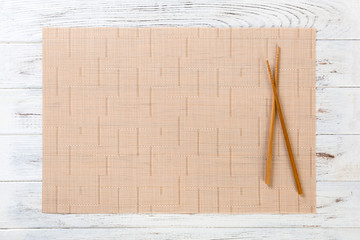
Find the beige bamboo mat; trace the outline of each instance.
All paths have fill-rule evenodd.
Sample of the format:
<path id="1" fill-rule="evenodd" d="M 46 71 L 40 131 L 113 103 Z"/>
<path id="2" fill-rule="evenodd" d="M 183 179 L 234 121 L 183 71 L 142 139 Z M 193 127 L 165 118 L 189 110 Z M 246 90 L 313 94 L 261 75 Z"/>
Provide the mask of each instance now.
<path id="1" fill-rule="evenodd" d="M 162 28 L 45 28 L 43 32 L 43 212 L 56 213 L 314 213 L 316 205 L 315 140 L 315 29 Z M 267 58 L 274 68 L 277 44 L 281 49 L 278 91 L 304 194 L 298 196 L 278 117 L 276 117 L 273 152 L 272 183 L 270 187 L 264 183 L 272 93 L 265 63 Z"/>

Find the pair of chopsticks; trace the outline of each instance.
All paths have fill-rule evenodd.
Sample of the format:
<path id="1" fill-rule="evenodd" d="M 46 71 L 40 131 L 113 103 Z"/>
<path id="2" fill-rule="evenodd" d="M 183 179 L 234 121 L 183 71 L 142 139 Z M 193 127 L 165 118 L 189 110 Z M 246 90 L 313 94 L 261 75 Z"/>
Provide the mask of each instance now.
<path id="1" fill-rule="evenodd" d="M 299 178 L 289 139 L 279 100 L 277 90 L 279 67 L 280 49 L 281 48 L 277 47 L 276 57 L 275 78 L 275 82 L 274 80 L 268 60 L 266 62 L 271 83 L 273 92 L 273 97 L 271 113 L 270 126 L 269 136 L 268 149 L 267 161 L 266 172 L 265 183 L 269 185 L 270 184 L 271 176 L 272 150 L 273 140 L 276 109 L 278 110 L 279 117 L 287 149 L 290 160 L 291 165 L 298 193 L 300 196 L 302 193 L 302 189 Z"/>

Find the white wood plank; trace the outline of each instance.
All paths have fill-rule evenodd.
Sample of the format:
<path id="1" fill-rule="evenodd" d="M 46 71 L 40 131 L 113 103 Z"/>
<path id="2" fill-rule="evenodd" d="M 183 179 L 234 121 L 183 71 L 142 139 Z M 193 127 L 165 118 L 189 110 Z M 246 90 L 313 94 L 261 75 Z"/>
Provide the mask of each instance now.
<path id="1" fill-rule="evenodd" d="M 317 72 L 316 70 L 317 79 L 316 83 L 317 87 L 360 87 L 360 68 L 358 67 L 360 63 L 360 41 L 338 40 L 333 40 L 329 41 L 325 40 L 320 40 L 322 41 L 317 41 L 317 52 L 316 50 L 317 58 Z"/>
<path id="2" fill-rule="evenodd" d="M 0 208 L 0 229 L 9 228 L 91 228 L 99 227 L 104 228 L 114 227 L 129 228 L 136 227 L 173 228 L 177 227 L 186 228 L 210 227 L 223 228 L 258 227 L 360 227 L 360 183 L 358 182 L 323 182 L 317 184 L 317 214 L 291 214 L 287 215 L 271 214 L 229 215 L 205 214 L 122 214 L 45 214 L 41 213 L 41 183 L 2 182 L 0 185 L 0 196 L 2 196 Z"/>
<path id="3" fill-rule="evenodd" d="M 41 181 L 42 177 L 42 137 L 39 135 L 27 136 L 29 135 L 0 135 L 0 160 L 1 164 L 0 173 L 0 181 Z"/>
<path id="4" fill-rule="evenodd" d="M 317 143 L 316 149 L 317 153 L 316 164 L 317 181 L 360 181 L 360 158 L 359 160 L 360 152 L 360 135 L 317 135 L 316 143 Z"/>
<path id="5" fill-rule="evenodd" d="M 317 169 L 317 182 L 332 181 L 360 181 L 360 161 L 358 157 L 360 154 L 360 135 L 317 135 L 317 157 L 316 161 Z M 0 160 L 1 164 L 0 173 L 0 181 L 41 181 L 41 172 L 42 146 L 41 142 L 42 140 L 40 135 L 0 135 Z"/>
<path id="6" fill-rule="evenodd" d="M 95 1 L 71 1 L 41 0 L 31 1 L 5 0 L 1 2 L 0 15 L 0 41 L 9 42 L 13 41 L 24 42 L 39 42 L 41 38 L 41 27 L 49 26 L 82 27 L 96 26 L 109 27 L 130 27 L 139 26 L 143 27 L 170 26 L 201 26 L 224 27 L 314 27 L 318 29 L 318 39 L 358 39 L 360 35 L 360 20 L 358 16 L 360 5 L 358 0 L 349 0 L 345 1 L 335 0 L 320 0 L 315 2 L 306 0 L 241 0 L 222 0 L 218 1 L 198 0 L 164 0 L 160 2 L 152 0 L 136 1 L 131 0 L 117 1 L 107 1 L 103 0 Z"/>
<path id="7" fill-rule="evenodd" d="M 316 130 L 317 134 L 360 134 L 360 108 L 358 107 L 360 104 L 360 88 L 318 88 L 316 92 L 317 112 L 316 114 L 317 118 L 317 128 Z"/>
<path id="8" fill-rule="evenodd" d="M 360 134 L 360 106 L 360 88 L 318 88 L 316 93 L 317 97 L 317 134 Z M 42 107 L 42 93 L 40 89 L 0 89 L 0 109 L 2 109 L 2 115 L 0 119 L 0 134 L 41 134 L 42 125 L 41 121 Z"/>
<path id="9" fill-rule="evenodd" d="M 4 90 L 0 90 L 0 107 L 1 111 L 0 124 L 0 134 L 41 134 L 42 130 L 42 124 L 41 120 L 42 110 L 42 90 L 19 90 L 15 89 L 7 90 L 2 89 Z"/>
<path id="10" fill-rule="evenodd" d="M 42 88 L 42 59 L 41 44 L 0 44 L 0 53 L 1 51 L 0 60 L 0 88 Z"/>
<path id="11" fill-rule="evenodd" d="M 114 229 L 110 228 L 104 229 L 91 229 L 31 229 L 9 230 L 0 230 L 0 239 L 23 240 L 40 240 L 45 239 L 60 240 L 73 240 L 77 239 L 88 240 L 101 240 L 127 239 L 138 240 L 149 239 L 166 240 L 170 239 L 175 240 L 179 239 L 184 240 L 191 240 L 195 239 L 200 240 L 240 239 L 264 240 L 262 239 L 293 240 L 315 239 L 320 240 L 338 240 L 342 239 L 353 240 L 357 240 L 360 232 L 360 228 L 338 228 L 334 229 L 324 228 L 150 228 L 136 228 Z"/>

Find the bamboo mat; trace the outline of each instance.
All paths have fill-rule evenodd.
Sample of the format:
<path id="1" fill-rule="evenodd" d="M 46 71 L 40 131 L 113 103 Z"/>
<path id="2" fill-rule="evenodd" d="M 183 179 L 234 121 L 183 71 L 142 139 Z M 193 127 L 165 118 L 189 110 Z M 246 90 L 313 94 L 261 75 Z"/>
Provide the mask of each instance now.
<path id="1" fill-rule="evenodd" d="M 316 206 L 315 138 L 315 44 L 316 34 L 315 29 L 251 29 L 221 28 L 44 28 L 43 36 L 43 212 L 50 213 L 255 213 L 314 213 Z M 274 68 L 277 44 L 281 49 L 278 91 L 304 194 L 298 196 L 278 117 L 275 122 L 271 186 L 265 184 L 266 157 L 272 98 L 271 84 L 266 70 L 266 58 Z"/>

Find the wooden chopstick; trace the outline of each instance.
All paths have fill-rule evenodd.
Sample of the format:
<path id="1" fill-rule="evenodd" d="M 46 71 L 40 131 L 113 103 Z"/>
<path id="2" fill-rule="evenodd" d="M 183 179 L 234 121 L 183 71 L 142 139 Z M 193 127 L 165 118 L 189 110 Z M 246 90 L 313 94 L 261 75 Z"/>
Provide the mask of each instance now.
<path id="1" fill-rule="evenodd" d="M 272 104 L 270 122 L 269 136 L 268 145 L 267 159 L 266 168 L 266 172 L 265 183 L 270 186 L 271 178 L 272 158 L 273 141 L 274 129 L 276 110 L 276 105 L 274 97 L 272 99 Z M 277 47 L 276 56 L 275 78 L 275 87 L 277 87 L 278 83 L 278 75 L 279 63 L 280 51 L 280 47 Z"/>
<path id="2" fill-rule="evenodd" d="M 300 195 L 302 194 L 302 190 L 297 170 L 296 166 L 291 147 L 285 123 L 281 109 L 275 85 L 268 60 L 266 62 L 270 79 L 272 87 L 273 93 L 274 99 L 275 97 L 276 106 L 278 111 L 282 129 L 285 140 L 286 145 L 291 164 L 294 177 L 298 192 L 299 196 Z"/>

